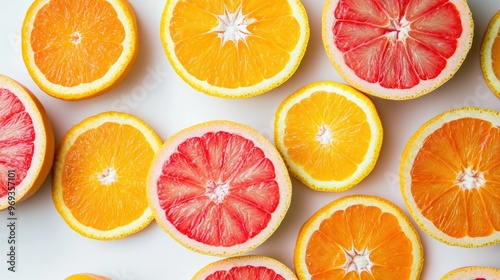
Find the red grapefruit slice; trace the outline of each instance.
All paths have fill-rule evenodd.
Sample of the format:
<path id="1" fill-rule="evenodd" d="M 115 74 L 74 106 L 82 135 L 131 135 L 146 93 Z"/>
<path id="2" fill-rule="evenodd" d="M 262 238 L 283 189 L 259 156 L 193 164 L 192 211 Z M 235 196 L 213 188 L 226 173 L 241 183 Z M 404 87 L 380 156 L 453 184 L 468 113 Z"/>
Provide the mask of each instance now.
<path id="1" fill-rule="evenodd" d="M 462 280 L 466 279 L 477 280 L 496 280 L 500 279 L 500 269 L 488 267 L 478 266 L 466 266 L 468 267 L 463 267 L 455 269 L 449 272 L 440 279 L 443 280 Z"/>
<path id="2" fill-rule="evenodd" d="M 291 182 L 284 163 L 274 146 L 257 131 L 248 126 L 228 121 L 212 121 L 193 126 L 178 133 L 168 139 L 157 154 L 149 173 L 148 182 L 148 197 L 156 219 L 162 228 L 181 244 L 190 249 L 204 254 L 220 256 L 238 255 L 253 249 L 265 241 L 277 228 L 289 207 L 291 196 Z"/>

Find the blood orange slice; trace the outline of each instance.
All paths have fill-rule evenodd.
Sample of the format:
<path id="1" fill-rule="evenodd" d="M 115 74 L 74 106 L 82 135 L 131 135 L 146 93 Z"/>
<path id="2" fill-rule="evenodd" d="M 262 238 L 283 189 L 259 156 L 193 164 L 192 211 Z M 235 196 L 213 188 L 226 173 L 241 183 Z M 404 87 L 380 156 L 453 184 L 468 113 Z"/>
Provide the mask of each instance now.
<path id="1" fill-rule="evenodd" d="M 430 92 L 449 80 L 459 68 L 471 47 L 473 35 L 473 22 L 471 12 L 465 0 L 438 0 L 432 1 L 410 0 L 328 0 L 324 6 L 322 22 L 322 32 L 325 49 L 332 63 L 341 76 L 351 85 L 368 94 L 388 99 L 406 99 L 415 98 Z"/>
<path id="2" fill-rule="evenodd" d="M 52 165 L 54 152 L 54 137 L 50 122 L 42 105 L 32 93 L 20 84 L 8 77 L 0 74 L 0 175 L 0 210 L 4 209 L 15 202 L 19 203 L 37 191 L 46 179 Z M 9 198 L 15 197 L 15 201 Z"/>
<path id="3" fill-rule="evenodd" d="M 190 249 L 207 255 L 228 256 L 237 255 L 251 250 L 265 241 L 276 229 L 283 219 L 291 201 L 291 182 L 284 163 L 274 146 L 257 131 L 248 126 L 228 121 L 212 121 L 193 126 L 181 131 L 168 139 L 157 154 L 149 173 L 148 182 L 148 197 L 156 219 L 162 228 L 181 244 Z"/>
<path id="4" fill-rule="evenodd" d="M 449 272 L 440 279 L 445 280 L 462 280 L 466 279 L 477 280 L 496 280 L 500 279 L 500 269 L 493 268 L 489 267 L 477 266 L 466 266 L 468 267 L 463 267 L 455 269 Z"/>

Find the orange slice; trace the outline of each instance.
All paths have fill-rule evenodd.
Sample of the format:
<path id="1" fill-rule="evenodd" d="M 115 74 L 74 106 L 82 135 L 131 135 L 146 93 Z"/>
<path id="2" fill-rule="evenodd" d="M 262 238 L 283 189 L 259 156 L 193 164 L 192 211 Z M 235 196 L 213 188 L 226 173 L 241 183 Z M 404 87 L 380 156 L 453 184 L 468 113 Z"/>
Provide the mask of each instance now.
<path id="1" fill-rule="evenodd" d="M 213 262 L 203 268 L 192 277 L 192 280 L 206 280 L 229 279 L 268 280 L 296 280 L 297 278 L 295 274 L 287 267 L 282 263 L 270 257 L 253 255 L 232 257 Z"/>
<path id="2" fill-rule="evenodd" d="M 372 171 L 378 158 L 382 143 L 383 134 L 381 122 L 373 103 L 366 96 L 349 86 L 334 82 L 318 82 L 310 84 L 291 95 L 283 101 L 276 112 L 275 123 L 275 142 L 292 175 L 300 180 L 306 185 L 313 189 L 323 191 L 342 191 L 350 188 L 358 183 Z"/>
<path id="3" fill-rule="evenodd" d="M 299 0 L 238 0 L 234 1 L 220 0 L 207 1 L 203 0 L 168 0 L 165 6 L 161 22 L 161 36 L 164 48 L 171 64 L 182 79 L 194 88 L 207 94 L 222 97 L 240 98 L 254 96 L 268 91 L 285 82 L 296 70 L 305 52 L 309 36 L 309 27 L 306 11 Z"/>
<path id="4" fill-rule="evenodd" d="M 25 64 L 30 75 L 42 90 L 54 97 L 67 100 L 74 100 L 87 98 L 101 94 L 117 84 L 123 79 L 130 69 L 136 56 L 138 47 L 138 37 L 135 17 L 132 7 L 124 0 L 35 0 L 27 11 L 22 28 L 22 53 Z"/>
<path id="5" fill-rule="evenodd" d="M 488 267 L 478 266 L 466 266 L 468 267 L 463 267 L 455 269 L 449 272 L 440 279 L 443 280 L 469 280 L 467 279 L 476 280 L 496 280 L 500 279 L 500 269 Z"/>
<path id="6" fill-rule="evenodd" d="M 338 280 L 373 279 L 419 279 L 423 264 L 423 249 L 418 234 L 408 218 L 397 206 L 387 200 L 373 196 L 354 195 L 344 197 L 334 201 L 324 207 L 314 214 L 302 227 L 299 233 L 294 253 L 294 259 L 295 269 L 299 279 L 334 279 Z"/>
<path id="7" fill-rule="evenodd" d="M 148 125 L 138 118 L 128 114 L 115 112 L 106 112 L 88 118 L 71 128 L 64 137 L 57 153 L 52 182 L 53 200 L 56 208 L 67 224 L 73 229 L 84 236 L 91 238 L 104 240 L 121 238 L 139 231 L 145 227 L 154 219 L 148 204 L 146 194 L 146 175 L 155 153 L 161 145 L 161 140 Z"/>
<path id="8" fill-rule="evenodd" d="M 324 45 L 329 58 L 337 71 L 347 82 L 361 91 L 386 99 L 405 99 L 416 98 L 432 91 L 450 79 L 458 70 L 471 48 L 474 28 L 471 12 L 465 0 L 406 1 L 362 0 L 327 0 L 324 7 L 322 19 L 322 33 Z"/>
<path id="9" fill-rule="evenodd" d="M 484 246 L 500 242 L 500 117 L 500 113 L 492 110 L 469 107 L 465 107 L 444 112 L 424 124 L 410 139 L 402 156 L 400 171 L 401 190 L 409 212 L 424 231 L 434 238 L 450 245 L 469 247 Z"/>
<path id="10" fill-rule="evenodd" d="M 80 273 L 78 274 L 74 274 L 64 279 L 66 280 L 111 280 L 110 278 L 94 274 L 90 273 Z"/>
<path id="11" fill-rule="evenodd" d="M 0 74 L 0 174 L 4 174 L 0 178 L 0 211 L 14 205 L 19 203 L 33 194 L 41 187 L 49 173 L 52 165 L 54 153 L 54 137 L 50 121 L 41 103 L 29 90 L 9 77 Z"/>
<path id="12" fill-rule="evenodd" d="M 255 248 L 265 241 L 277 228 L 285 216 L 291 201 L 291 182 L 284 162 L 272 144 L 257 131 L 248 126 L 228 121 L 210 121 L 187 128 L 170 137 L 157 154 L 148 176 L 148 197 L 156 219 L 159 224 L 168 234 L 185 247 L 203 254 L 219 256 L 230 256 L 239 255 Z"/>
<path id="13" fill-rule="evenodd" d="M 493 17 L 490 21 L 484 35 L 482 42 L 480 53 L 480 59 L 483 75 L 488 86 L 500 99 L 500 11 L 498 11 Z"/>

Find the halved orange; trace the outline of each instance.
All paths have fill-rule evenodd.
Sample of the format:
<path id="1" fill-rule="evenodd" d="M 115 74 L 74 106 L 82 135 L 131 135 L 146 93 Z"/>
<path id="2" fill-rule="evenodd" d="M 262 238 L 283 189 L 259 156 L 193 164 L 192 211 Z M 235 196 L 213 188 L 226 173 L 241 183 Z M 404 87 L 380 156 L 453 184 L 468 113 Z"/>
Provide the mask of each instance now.
<path id="1" fill-rule="evenodd" d="M 466 247 L 484 246 L 500 242 L 500 113 L 494 110 L 471 107 L 457 109 L 446 111 L 430 120 L 417 130 L 407 144 L 402 156 L 400 168 L 400 180 L 403 197 L 409 211 L 419 226 L 432 237 L 447 244 Z"/>
<path id="2" fill-rule="evenodd" d="M 137 55 L 138 43 L 138 34 L 135 16 L 132 8 L 126 0 L 35 0 L 27 11 L 22 28 L 22 52 L 24 61 L 29 73 L 40 88 L 48 94 L 57 98 L 68 100 L 74 100 L 88 98 L 102 93 L 119 83 L 129 71 Z"/>
<path id="3" fill-rule="evenodd" d="M 480 266 L 468 266 L 466 267 L 461 267 L 453 270 L 449 272 L 440 279 L 443 280 L 469 280 L 467 279 L 476 280 L 500 280 L 500 269 L 496 268 Z"/>
<path id="4" fill-rule="evenodd" d="M 106 112 L 88 118 L 71 128 L 64 137 L 57 153 L 52 180 L 52 195 L 55 207 L 67 224 L 73 229 L 84 236 L 91 238 L 104 240 L 121 238 L 139 231 L 148 225 L 154 219 L 151 210 L 148 206 L 146 194 L 146 175 L 155 153 L 161 145 L 161 141 L 154 131 L 143 121 L 134 116 L 125 113 L 113 112 Z"/>
<path id="5" fill-rule="evenodd" d="M 493 17 L 490 21 L 484 35 L 480 51 L 480 59 L 483 75 L 488 86 L 491 90 L 493 92 L 500 98 L 500 11 L 498 11 Z"/>
<path id="6" fill-rule="evenodd" d="M 365 178 L 373 169 L 378 158 L 382 143 L 383 134 L 382 125 L 374 105 L 366 96 L 350 86 L 334 82 L 317 82 L 310 84 L 291 95 L 283 101 L 276 112 L 274 137 L 276 146 L 283 157 L 292 175 L 300 180 L 312 189 L 324 191 L 343 191 L 352 187 Z"/>
<path id="7" fill-rule="evenodd" d="M 165 6 L 161 22 L 161 36 L 164 48 L 170 62 L 181 78 L 195 89 L 214 96 L 237 98 L 253 96 L 266 92 L 285 82 L 296 70 L 305 52 L 309 36 L 309 27 L 306 11 L 299 0 L 276 0 L 272 1 L 262 0 L 191 0 L 187 1 L 177 0 L 168 0 Z"/>
<path id="8" fill-rule="evenodd" d="M 304 223 L 299 233 L 294 253 L 294 259 L 295 269 L 299 279 L 334 279 L 338 280 L 375 279 L 393 280 L 419 279 L 423 264 L 423 248 L 417 232 L 404 212 L 391 202 L 376 196 L 353 195 L 338 199 L 323 207 Z"/>

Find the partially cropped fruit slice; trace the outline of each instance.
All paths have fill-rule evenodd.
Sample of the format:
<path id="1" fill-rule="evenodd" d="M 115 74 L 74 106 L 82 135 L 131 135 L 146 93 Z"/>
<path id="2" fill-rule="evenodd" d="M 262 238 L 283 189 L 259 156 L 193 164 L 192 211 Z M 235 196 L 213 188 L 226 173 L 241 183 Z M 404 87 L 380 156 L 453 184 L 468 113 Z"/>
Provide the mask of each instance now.
<path id="1" fill-rule="evenodd" d="M 221 279 L 248 280 L 296 280 L 297 278 L 291 270 L 282 263 L 270 257 L 254 255 L 246 255 L 248 256 L 231 257 L 210 263 L 195 274 L 192 278 L 192 280 L 217 280 Z"/>
<path id="2" fill-rule="evenodd" d="M 11 204 L 19 203 L 33 194 L 41 187 L 49 173 L 52 165 L 54 154 L 54 137 L 51 124 L 42 104 L 29 90 L 9 77 L 0 74 L 0 175 L 0 210 L 6 209 Z M 16 199 L 9 201 L 9 197 Z"/>
<path id="3" fill-rule="evenodd" d="M 124 237 L 139 231 L 148 225 L 154 219 L 151 210 L 148 206 L 146 194 L 146 175 L 155 153 L 161 147 L 161 140 L 151 128 L 143 121 L 134 116 L 125 113 L 113 112 L 106 112 L 88 118 L 71 128 L 64 137 L 57 153 L 52 182 L 52 196 L 56 208 L 67 224 L 76 231 L 86 237 L 103 240 L 116 239 Z"/>
<path id="4" fill-rule="evenodd" d="M 500 269 L 488 267 L 478 266 L 466 266 L 468 267 L 463 267 L 455 269 L 449 272 L 440 279 L 442 280 L 500 280 Z"/>
<path id="5" fill-rule="evenodd" d="M 354 186 L 367 176 L 373 169 L 378 158 L 382 143 L 383 136 L 382 125 L 374 105 L 367 97 L 352 87 L 334 82 L 317 82 L 308 85 L 291 95 L 283 101 L 276 112 L 275 123 L 275 142 L 291 173 L 312 189 L 324 191 L 342 191 Z"/>
<path id="6" fill-rule="evenodd" d="M 500 11 L 498 11 L 493 17 L 490 21 L 484 35 L 482 42 L 480 53 L 480 59 L 483 75 L 488 86 L 500 99 Z"/>
<path id="7" fill-rule="evenodd" d="M 410 213 L 421 228 L 432 237 L 450 245 L 469 247 L 484 246 L 500 242 L 500 113 L 493 110 L 470 107 L 465 107 L 444 112 L 425 123 L 410 139 L 402 155 L 400 174 L 401 189 L 405 202 Z"/>
<path id="8" fill-rule="evenodd" d="M 168 0 L 164 9 L 161 24 L 161 36 L 164 48 L 169 60 L 180 77 L 194 88 L 207 94 L 222 97 L 240 98 L 254 96 L 268 91 L 284 83 L 296 70 L 305 52 L 309 36 L 309 28 L 307 14 L 300 0 L 238 0 L 234 1 L 218 0 L 192 0 L 188 1 Z"/>
<path id="9" fill-rule="evenodd" d="M 368 279 L 393 279 L 402 280 L 411 279 L 415 280 L 419 279 L 423 264 L 423 248 L 419 237 L 415 229 L 402 210 L 389 201 L 375 196 L 354 195 L 344 197 L 334 201 L 324 207 L 314 214 L 302 227 L 299 233 L 294 254 L 295 269 L 299 279 L 328 279 L 345 280 Z"/>
<path id="10" fill-rule="evenodd" d="M 148 180 L 148 196 L 156 219 L 162 228 L 181 244 L 190 249 L 203 254 L 222 256 L 238 255 L 253 249 L 262 243 L 277 229 L 289 207 L 291 199 L 291 182 L 285 164 L 273 145 L 257 131 L 246 125 L 228 121 L 210 121 L 187 128 L 170 137 L 163 145 L 152 165 Z"/>
<path id="11" fill-rule="evenodd" d="M 471 12 L 465 0 L 440 0 L 432 1 L 410 0 L 406 1 L 396 0 L 375 0 L 371 1 L 361 0 L 327 0 L 323 10 L 322 27 L 323 42 L 329 58 L 338 72 L 347 82 L 361 91 L 386 99 L 406 99 L 415 98 L 430 92 L 449 80 L 460 67 L 472 45 L 473 33 L 473 22 Z"/>
<path id="12" fill-rule="evenodd" d="M 89 273 L 80 273 L 78 274 L 74 274 L 64 279 L 67 280 L 111 280 L 111 278 L 106 277 L 95 274 Z"/>
<path id="13" fill-rule="evenodd" d="M 138 33 L 134 11 L 126 0 L 36 0 L 31 5 L 26 14 L 22 29 L 22 53 L 25 64 L 30 75 L 42 90 L 54 97 L 66 100 L 74 100 L 88 98 L 102 93 L 119 83 L 129 71 L 136 57 L 138 48 Z"/>

